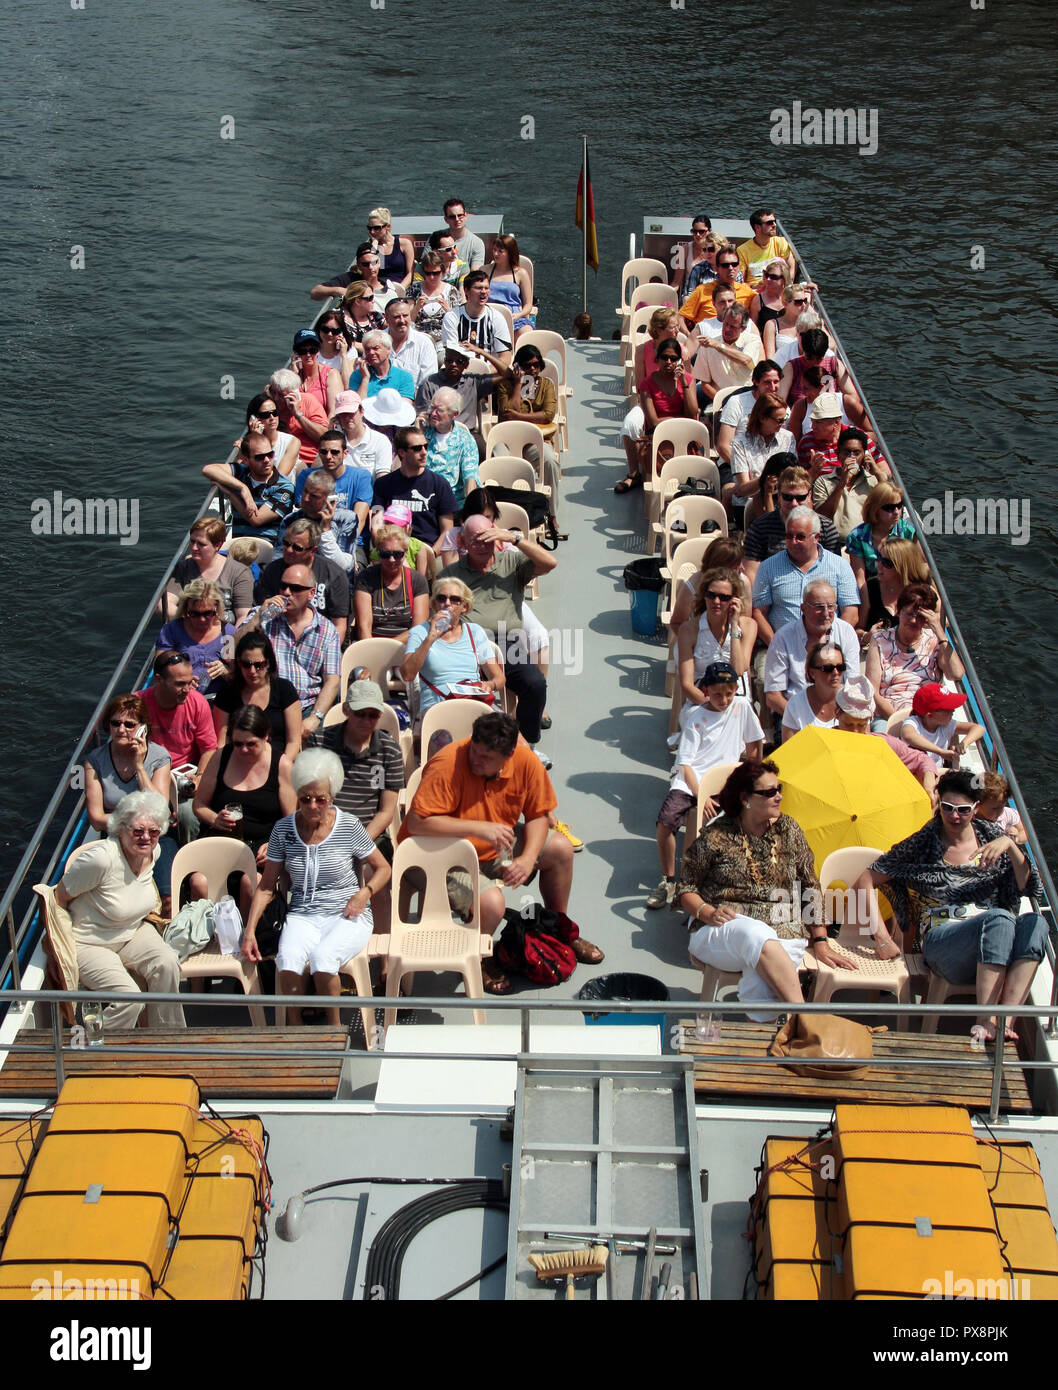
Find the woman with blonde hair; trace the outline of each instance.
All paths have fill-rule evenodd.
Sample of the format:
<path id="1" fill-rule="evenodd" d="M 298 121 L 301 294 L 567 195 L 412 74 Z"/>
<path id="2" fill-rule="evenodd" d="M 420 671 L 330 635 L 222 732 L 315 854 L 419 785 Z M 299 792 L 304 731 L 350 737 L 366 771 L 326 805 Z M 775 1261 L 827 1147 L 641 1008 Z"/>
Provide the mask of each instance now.
<path id="1" fill-rule="evenodd" d="M 178 651 L 190 661 L 199 692 L 210 699 L 229 670 L 222 657 L 227 639 L 234 635 L 235 626 L 224 621 L 224 601 L 218 586 L 213 580 L 198 578 L 185 585 L 178 598 L 174 618 L 163 626 L 156 639 L 156 652 Z"/>
<path id="2" fill-rule="evenodd" d="M 350 284 L 343 294 L 342 303 L 344 334 L 351 348 L 360 343 L 367 332 L 384 330 L 386 326 L 384 315 L 375 306 L 374 288 L 362 279 Z"/>
<path id="3" fill-rule="evenodd" d="M 861 603 L 859 629 L 865 635 L 873 631 L 894 626 L 896 622 L 897 601 L 904 588 L 912 584 L 932 584 L 932 576 L 917 541 L 890 536 L 877 547 L 877 574 L 865 583 L 865 597 Z"/>
<path id="4" fill-rule="evenodd" d="M 380 263 L 379 272 L 380 278 L 405 291 L 411 282 L 414 266 L 414 243 L 410 237 L 394 237 L 391 228 L 391 211 L 385 207 L 376 207 L 368 214 L 367 229 L 373 246 L 379 256 Z"/>
<path id="5" fill-rule="evenodd" d="M 453 685 L 481 684 L 481 698 L 486 701 L 502 691 L 505 681 L 502 663 L 496 660 L 487 634 L 481 626 L 468 620 L 473 604 L 473 591 L 459 579 L 443 575 L 433 583 L 430 619 L 414 627 L 408 636 L 406 657 L 401 667 L 401 677 L 407 681 L 420 679 L 420 713 L 450 696 Z"/>
<path id="6" fill-rule="evenodd" d="M 764 357 L 774 359 L 780 345 L 797 346 L 798 318 L 810 310 L 811 292 L 805 283 L 784 284 L 778 295 L 783 307 L 780 314 L 769 318 L 761 331 L 764 345 Z"/>
<path id="7" fill-rule="evenodd" d="M 428 621 L 430 608 L 428 583 L 424 575 L 406 563 L 410 538 L 407 531 L 398 525 L 384 524 L 371 536 L 380 559 L 358 572 L 353 598 L 358 638 L 363 639 L 374 636 L 391 637 L 406 644 L 412 628 Z"/>
<path id="8" fill-rule="evenodd" d="M 789 305 L 782 293 L 791 283 L 792 277 L 787 263 L 782 258 L 775 258 L 765 263 L 759 288 L 749 304 L 749 314 L 762 336 L 770 322 L 783 320 Z"/>
<path id="9" fill-rule="evenodd" d="M 877 547 L 890 538 L 915 540 L 914 525 L 905 516 L 902 490 L 893 481 L 881 481 L 872 488 L 863 505 L 863 522 L 848 533 L 846 543 L 851 565 L 861 592 L 865 592 L 866 580 L 877 574 Z"/>
<path id="10" fill-rule="evenodd" d="M 705 703 L 705 696 L 697 685 L 709 665 L 718 662 L 730 664 L 738 680 L 738 694 L 749 695 L 748 671 L 757 634 L 757 622 L 748 615 L 741 593 L 741 579 L 733 568 L 713 566 L 701 573 L 699 588 L 689 615 L 679 629 L 677 646 L 679 679 L 686 707 Z"/>

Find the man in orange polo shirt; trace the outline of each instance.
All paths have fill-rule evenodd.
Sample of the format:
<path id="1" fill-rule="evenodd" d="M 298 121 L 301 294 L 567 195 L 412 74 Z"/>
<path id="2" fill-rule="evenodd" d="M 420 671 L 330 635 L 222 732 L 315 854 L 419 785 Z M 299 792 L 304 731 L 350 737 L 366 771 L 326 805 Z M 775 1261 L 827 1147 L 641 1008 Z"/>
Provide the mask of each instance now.
<path id="1" fill-rule="evenodd" d="M 502 713 L 491 713 L 476 720 L 471 738 L 448 746 L 426 762 L 421 781 L 398 839 L 413 835 L 455 836 L 469 839 L 477 851 L 481 875 L 515 889 L 529 883 L 539 869 L 542 904 L 566 920 L 573 875 L 573 844 L 560 833 L 549 833 L 548 815 L 558 804 L 549 776 L 529 745 L 520 739 L 516 720 Z M 481 931 L 493 935 L 502 921 L 507 905 L 501 888 L 484 888 L 480 898 Z M 484 960 L 485 988 L 490 993 L 508 993 L 511 983 L 492 961 Z M 602 952 L 580 937 L 572 944 L 578 959 L 593 963 L 602 959 Z"/>
<path id="2" fill-rule="evenodd" d="M 716 318 L 716 310 L 713 296 L 714 286 L 727 286 L 734 290 L 737 304 L 748 305 L 757 292 L 750 284 L 739 282 L 740 266 L 737 250 L 731 245 L 718 251 L 716 259 L 717 280 L 701 285 L 688 296 L 678 312 L 690 331 L 703 320 Z"/>

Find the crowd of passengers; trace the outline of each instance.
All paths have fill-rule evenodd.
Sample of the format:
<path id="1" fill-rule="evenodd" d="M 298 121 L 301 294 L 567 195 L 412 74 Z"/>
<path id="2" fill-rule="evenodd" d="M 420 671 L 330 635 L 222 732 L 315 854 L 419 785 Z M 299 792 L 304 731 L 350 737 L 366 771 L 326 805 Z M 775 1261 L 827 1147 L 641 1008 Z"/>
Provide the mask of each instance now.
<path id="1" fill-rule="evenodd" d="M 105 923 L 120 961 L 82 979 L 137 990 L 121 962 L 128 941 L 141 953 L 143 888 L 152 879 L 170 916 L 169 874 L 180 836 L 233 834 L 254 848 L 262 880 L 239 885 L 247 958 L 258 960 L 257 927 L 277 891 L 292 891 L 276 964 L 283 993 L 337 994 L 340 968 L 388 918 L 389 830 L 405 771 L 388 691 L 354 677 L 341 706 L 344 722 L 323 725 L 338 700 L 342 645 L 370 636 L 393 636 L 407 648 L 400 675 L 417 683 L 421 711 L 468 687 L 489 704 L 508 688 L 517 695 L 517 720 L 497 711 L 429 759 L 400 834 L 466 835 L 475 844 L 483 877 L 515 889 L 539 876 L 543 903 L 566 918 L 577 838 L 561 820 L 539 740 L 546 726 L 547 635 L 525 600 L 528 584 L 556 568 L 552 552 L 497 523 L 498 507 L 480 478 L 479 404 L 494 391 L 498 417 L 551 425 L 557 404 L 536 346 L 513 347 L 533 321 L 531 288 L 513 237 L 496 238 L 490 264 L 455 198 L 417 266 L 409 239 L 392 235 L 387 209 L 374 209 L 354 262 L 310 291 L 343 302 L 294 335 L 292 359 L 249 404 L 237 462 L 202 469 L 233 504 L 233 543 L 216 517 L 201 517 L 171 584 L 150 687 L 112 701 L 104 718 L 110 738 L 85 764 L 89 819 L 113 838 L 67 870 L 76 926 L 94 951 Z M 662 878 L 645 905 L 687 912 L 695 958 L 740 976 L 740 998 L 801 1000 L 800 957 L 839 963 L 825 928 L 774 908 L 795 882 L 817 886 L 811 852 L 797 823 L 781 813 L 781 786 L 767 750 L 813 725 L 881 739 L 928 792 L 935 814 L 923 829 L 879 859 L 857 886 L 884 886 L 897 916 L 873 937 L 880 959 L 914 943 L 932 968 L 957 985 L 976 982 L 983 1036 L 995 1034 L 989 1004 L 1023 1002 L 1044 946 L 1043 918 L 1017 912 L 1022 894 L 1039 892 L 1003 778 L 960 771 L 960 759 L 985 731 L 960 717 L 962 665 L 948 638 L 929 570 L 863 406 L 769 209 L 751 214 L 752 238 L 734 246 L 697 217 L 673 261 L 679 308 L 658 307 L 634 356 L 639 399 L 621 427 L 628 472 L 614 491 L 632 492 L 652 470 L 652 435 L 667 419 L 707 420 L 731 534 L 715 538 L 673 600 L 671 619 L 681 697 L 673 774 L 656 822 Z M 719 763 L 739 764 L 717 796 L 702 798 L 703 828 L 676 871 L 677 835 L 699 800 L 699 780 Z M 139 893 L 126 914 L 111 910 L 117 844 Z M 481 896 L 482 931 L 495 932 L 503 919 L 503 892 L 489 887 Z M 167 798 L 172 768 L 188 778 L 176 826 Z M 505 994 L 510 978 L 486 959 L 485 989 Z M 557 460 L 549 445 L 543 466 L 558 498 Z M 602 960 L 594 944 L 576 940 L 579 960 Z M 259 540 L 275 546 L 275 559 L 257 565 Z M 138 956 L 126 962 L 151 984 Z"/>
<path id="2" fill-rule="evenodd" d="M 406 772 L 398 734 L 406 712 L 364 671 L 355 670 L 341 700 L 342 647 L 369 637 L 395 638 L 407 650 L 399 674 L 416 689 L 418 714 L 466 689 L 495 711 L 479 720 L 469 741 L 438 740 L 400 834 L 467 836 L 478 850 L 485 886 L 479 899 L 482 930 L 494 934 L 504 917 L 503 891 L 534 880 L 580 961 L 603 959 L 567 916 L 576 836 L 557 816 L 548 756 L 537 746 L 546 727 L 547 633 L 525 598 L 531 582 L 555 569 L 556 556 L 527 535 L 500 527 L 498 502 L 480 480 L 482 403 L 492 400 L 497 421 L 528 421 L 552 436 L 558 401 L 538 347 L 517 342 L 535 324 L 532 287 L 514 236 L 494 236 L 489 249 L 468 229 L 465 203 L 453 197 L 417 264 L 411 239 L 393 235 L 387 208 L 373 209 L 351 265 L 312 288 L 312 298 L 341 300 L 293 336 L 291 359 L 248 404 L 236 461 L 202 468 L 232 505 L 232 532 L 213 514 L 198 519 L 166 593 L 151 684 L 113 699 L 103 715 L 104 741 L 85 763 L 86 800 L 91 827 L 106 837 L 70 862 L 58 902 L 70 909 L 82 986 L 127 992 L 176 990 L 180 961 L 143 917 L 157 906 L 164 920 L 180 909 L 171 894 L 172 865 L 179 845 L 201 835 L 235 837 L 252 848 L 261 877 L 255 893 L 245 874 L 230 883 L 246 925 L 242 952 L 260 960 L 258 930 L 277 892 L 290 897 L 276 955 L 277 987 L 299 996 L 311 974 L 317 996 L 337 995 L 340 968 L 388 923 L 392 820 Z M 525 455 L 550 484 L 556 515 L 560 481 L 556 451 L 545 441 L 542 460 L 531 445 Z M 142 1001 L 109 1008 L 110 1027 L 133 1026 Z M 507 993 L 511 980 L 486 959 L 485 989 Z M 151 1012 L 152 1023 L 178 1027 L 183 1013 L 173 1008 Z M 195 873 L 186 886 L 192 900 L 206 896 L 206 876 Z M 504 691 L 517 696 L 517 719 L 501 711 Z M 169 805 L 173 781 L 181 790 L 175 814 Z"/>

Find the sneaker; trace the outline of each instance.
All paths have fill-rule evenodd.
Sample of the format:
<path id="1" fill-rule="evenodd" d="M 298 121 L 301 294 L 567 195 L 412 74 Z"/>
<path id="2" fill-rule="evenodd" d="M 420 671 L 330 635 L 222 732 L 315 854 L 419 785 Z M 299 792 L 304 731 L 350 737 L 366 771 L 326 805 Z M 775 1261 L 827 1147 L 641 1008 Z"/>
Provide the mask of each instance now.
<path id="1" fill-rule="evenodd" d="M 583 848 L 584 842 L 574 834 L 568 824 L 557 819 L 552 828 L 557 832 L 565 836 L 570 842 L 573 848 L 574 852 L 578 852 Z"/>
<path id="2" fill-rule="evenodd" d="M 533 752 L 542 764 L 545 770 L 550 770 L 553 765 L 551 758 L 544 752 L 534 747 Z"/>
<path id="3" fill-rule="evenodd" d="M 647 899 L 646 906 L 648 910 L 659 910 L 669 905 L 673 894 L 674 884 L 663 878 Z"/>

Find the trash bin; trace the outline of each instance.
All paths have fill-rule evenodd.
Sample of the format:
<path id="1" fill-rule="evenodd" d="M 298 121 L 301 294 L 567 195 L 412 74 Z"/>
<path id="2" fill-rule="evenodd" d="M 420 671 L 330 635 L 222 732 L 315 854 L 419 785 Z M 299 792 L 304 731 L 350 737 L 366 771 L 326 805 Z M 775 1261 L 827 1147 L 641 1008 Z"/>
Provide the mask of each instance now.
<path id="1" fill-rule="evenodd" d="M 656 1001 L 667 1002 L 670 996 L 667 987 L 655 978 L 633 973 L 615 973 L 597 977 L 587 982 L 575 996 L 577 1000 L 585 1002 L 629 1001 L 634 1002 Z M 585 1012 L 584 1017 L 587 1025 L 656 1025 L 663 1040 L 666 1014 Z"/>
<path id="2" fill-rule="evenodd" d="M 630 596 L 632 628 L 635 633 L 652 637 L 657 631 L 659 596 L 665 585 L 660 573 L 663 564 L 662 557 L 640 557 L 626 565 L 623 574 L 625 586 Z"/>

